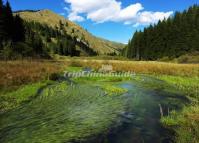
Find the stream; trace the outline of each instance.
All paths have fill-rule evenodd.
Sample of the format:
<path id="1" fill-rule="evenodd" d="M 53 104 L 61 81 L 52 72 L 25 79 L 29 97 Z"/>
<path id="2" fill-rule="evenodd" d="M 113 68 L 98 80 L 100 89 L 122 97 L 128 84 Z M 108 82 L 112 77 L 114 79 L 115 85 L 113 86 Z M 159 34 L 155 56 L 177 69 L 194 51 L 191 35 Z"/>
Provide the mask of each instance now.
<path id="1" fill-rule="evenodd" d="M 129 81 L 124 81 L 115 83 L 116 86 L 126 89 L 128 91 L 122 95 L 112 96 L 107 96 L 106 93 L 95 84 L 78 83 L 75 85 L 65 86 L 65 83 L 57 83 L 57 85 L 51 85 L 38 96 L 30 102 L 23 105 L 9 112 L 1 114 L 0 123 L 0 142 L 3 143 L 70 143 L 128 143 L 172 143 L 173 139 L 174 133 L 163 127 L 160 122 L 160 109 L 161 107 L 165 116 L 172 110 L 177 110 L 182 108 L 187 101 L 180 92 L 171 87 L 162 81 L 147 77 L 143 77 L 143 82 Z M 152 86 L 148 86 L 148 84 L 152 84 Z"/>

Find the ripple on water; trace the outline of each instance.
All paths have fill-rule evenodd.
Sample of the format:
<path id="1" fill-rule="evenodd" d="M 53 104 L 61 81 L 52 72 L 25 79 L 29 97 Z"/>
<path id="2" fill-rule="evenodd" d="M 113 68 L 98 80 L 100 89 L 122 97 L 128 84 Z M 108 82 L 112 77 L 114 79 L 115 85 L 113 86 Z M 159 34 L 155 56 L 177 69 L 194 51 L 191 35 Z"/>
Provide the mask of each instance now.
<path id="1" fill-rule="evenodd" d="M 174 104 L 182 102 L 181 98 L 176 99 L 173 92 L 171 93 L 163 88 L 169 86 L 164 83 L 160 83 L 162 81 L 145 78 L 145 82 L 149 81 L 153 81 L 153 86 L 158 85 L 158 90 L 151 88 L 146 88 L 141 84 L 137 84 L 137 82 L 131 81 L 120 83 L 119 86 L 128 90 L 129 91 L 122 96 L 107 96 L 100 88 L 90 84 L 79 84 L 71 86 L 60 84 L 54 86 L 50 86 L 42 91 L 40 96 L 35 99 L 31 102 L 24 105 L 10 112 L 1 115 L 0 122 L 0 142 L 4 143 L 8 142 L 15 143 L 23 142 L 28 143 L 33 142 L 43 142 L 41 143 L 50 142 L 87 142 L 130 143 L 134 142 L 137 143 L 144 142 L 146 143 L 171 142 L 171 137 L 170 139 L 171 132 L 163 128 L 159 122 L 160 116 L 159 105 L 160 103 L 166 112 L 168 108 L 172 109 L 181 106 Z"/>

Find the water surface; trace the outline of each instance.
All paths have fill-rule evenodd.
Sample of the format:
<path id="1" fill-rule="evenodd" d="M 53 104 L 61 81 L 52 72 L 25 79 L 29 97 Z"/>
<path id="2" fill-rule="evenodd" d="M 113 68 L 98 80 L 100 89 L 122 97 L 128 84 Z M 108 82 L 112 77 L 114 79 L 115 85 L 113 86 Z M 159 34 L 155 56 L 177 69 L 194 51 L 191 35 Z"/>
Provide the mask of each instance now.
<path id="1" fill-rule="evenodd" d="M 71 142 L 70 143 L 84 142 L 115 143 L 149 143 L 172 142 L 172 138 L 173 132 L 169 131 L 161 126 L 160 121 L 160 106 L 166 116 L 170 110 L 179 109 L 182 107 L 184 100 L 180 94 L 171 87 L 165 83 L 156 79 L 143 77 L 142 82 L 138 82 L 134 80 L 117 83 L 114 85 L 127 89 L 127 93 L 121 95 L 109 96 L 95 84 L 78 83 L 80 84 L 70 86 L 64 83 L 59 83 L 46 89 L 37 97 L 30 102 L 25 104 L 18 108 L 7 113 L 2 114 L 0 120 L 0 143 L 37 143 L 39 142 L 44 143 L 56 142 L 59 143 Z"/>

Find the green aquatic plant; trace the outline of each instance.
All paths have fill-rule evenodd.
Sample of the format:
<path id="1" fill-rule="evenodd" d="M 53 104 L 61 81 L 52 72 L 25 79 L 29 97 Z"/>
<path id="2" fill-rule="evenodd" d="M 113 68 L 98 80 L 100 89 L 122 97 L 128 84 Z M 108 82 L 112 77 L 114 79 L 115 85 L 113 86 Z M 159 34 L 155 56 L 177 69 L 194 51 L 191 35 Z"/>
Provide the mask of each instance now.
<path id="1" fill-rule="evenodd" d="M 119 82 L 124 81 L 131 80 L 131 77 L 112 77 L 107 76 L 103 77 L 83 77 L 73 78 L 74 81 L 81 82 Z"/>
<path id="2" fill-rule="evenodd" d="M 62 83 L 57 83 L 48 87 L 48 88 L 43 89 L 42 94 L 42 96 L 48 97 L 49 96 L 55 96 L 56 94 L 56 92 L 62 92 L 66 90 L 69 85 L 67 82 L 60 82 Z"/>
<path id="3" fill-rule="evenodd" d="M 122 94 L 128 91 L 126 90 L 128 89 L 126 89 L 116 86 L 108 84 L 102 84 L 102 85 L 98 87 L 100 87 L 106 92 L 107 92 L 108 95 L 117 95 Z"/>
<path id="4" fill-rule="evenodd" d="M 130 78 L 128 77 L 102 77 L 104 78 L 100 77 L 82 77 L 78 78 L 74 78 L 74 81 L 81 83 L 87 83 L 87 84 L 89 83 L 94 85 L 100 88 L 105 91 L 108 95 L 117 95 L 122 94 L 126 92 L 127 92 L 127 90 L 118 86 L 117 85 L 116 83 L 118 82 L 130 80 Z"/>
<path id="5" fill-rule="evenodd" d="M 1 93 L 0 100 L 1 102 L 0 107 L 0 111 L 6 112 L 5 111 L 13 109 L 19 106 L 20 106 L 20 104 L 26 101 L 28 101 L 35 96 L 36 96 L 39 89 L 51 83 L 50 81 L 43 81 L 45 82 L 40 82 L 33 84 L 31 84 L 23 86 L 15 91 L 3 93 Z"/>
<path id="6" fill-rule="evenodd" d="M 0 141 L 9 142 L 19 142 L 23 140 L 25 143 L 24 137 L 27 137 L 27 134 L 31 132 L 31 137 L 26 141 L 31 142 L 53 142 L 58 140 L 61 142 L 82 141 L 89 137 L 103 133 L 108 132 L 113 125 L 118 122 L 118 118 L 121 113 L 125 111 L 125 101 L 122 96 L 106 96 L 106 93 L 100 88 L 93 85 L 87 84 L 69 85 L 65 82 L 61 82 L 44 89 L 38 97 L 28 104 L 24 105 L 24 108 L 19 108 L 12 112 L 8 113 L 0 119 L 0 132 L 4 132 L 6 134 Z M 23 130 L 19 130 L 18 126 L 19 127 L 24 129 Z M 13 136 L 10 138 L 9 134 Z M 10 127 L 13 130 L 9 130 Z M 35 126 L 30 126 L 32 124 Z"/>

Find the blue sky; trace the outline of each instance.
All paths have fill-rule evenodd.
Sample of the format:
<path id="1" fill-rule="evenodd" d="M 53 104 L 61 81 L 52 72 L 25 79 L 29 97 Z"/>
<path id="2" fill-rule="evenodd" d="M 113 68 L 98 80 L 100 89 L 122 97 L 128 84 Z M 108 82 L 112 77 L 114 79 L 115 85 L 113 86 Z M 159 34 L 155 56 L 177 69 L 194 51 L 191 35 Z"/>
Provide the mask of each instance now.
<path id="1" fill-rule="evenodd" d="M 185 9 L 194 4 L 199 4 L 199 0 L 10 0 L 10 2 L 14 11 L 19 10 L 32 9 L 30 10 L 49 9 L 77 23 L 86 29 L 94 35 L 110 40 L 125 43 L 130 39 L 135 31 L 141 29 L 151 23 L 155 23 L 159 20 L 170 17 L 175 11 L 181 11 Z"/>

